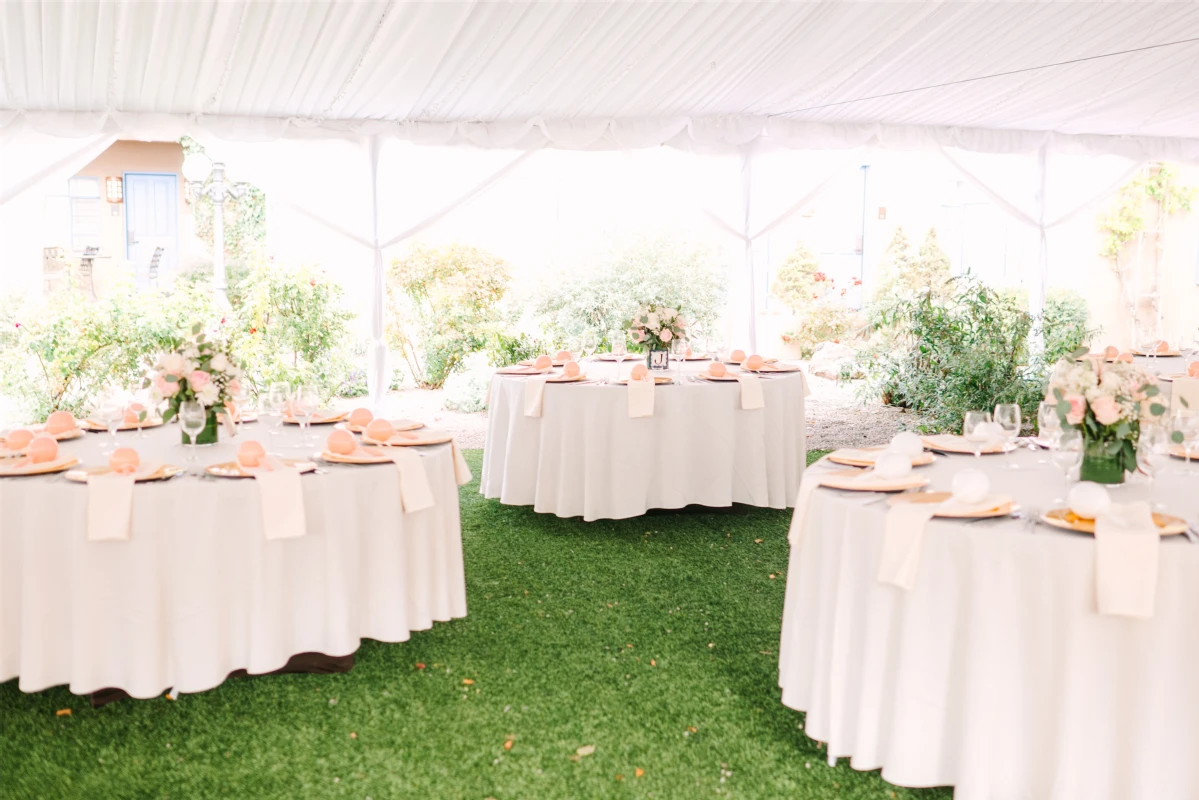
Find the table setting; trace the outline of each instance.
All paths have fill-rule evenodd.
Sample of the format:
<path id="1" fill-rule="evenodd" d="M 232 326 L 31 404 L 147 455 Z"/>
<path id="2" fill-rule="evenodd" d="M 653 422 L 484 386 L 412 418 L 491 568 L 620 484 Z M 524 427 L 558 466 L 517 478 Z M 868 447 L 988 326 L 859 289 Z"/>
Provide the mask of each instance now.
<path id="1" fill-rule="evenodd" d="M 675 350 L 650 348 L 637 358 L 628 358 L 627 345 L 647 346 L 645 325 L 607 333 L 613 353 L 543 355 L 518 371 L 499 369 L 491 381 L 487 437 L 481 481 L 481 494 L 509 505 L 532 506 L 535 511 L 586 520 L 619 519 L 642 515 L 652 508 L 682 508 L 689 505 L 720 507 L 740 503 L 773 508 L 791 507 L 805 466 L 805 403 L 808 387 L 802 369 L 778 363 L 763 372 L 768 360 L 743 353 L 740 363 L 727 364 L 732 353 L 708 350 L 698 338 L 672 332 Z M 663 325 L 685 332 L 677 310 L 662 314 Z"/>
<path id="2" fill-rule="evenodd" d="M 1199 500 L 1190 489 L 1199 473 L 1176 440 L 1178 421 L 1168 413 L 1154 375 L 1133 361 L 1059 363 L 1033 429 L 1004 409 L 974 413 L 976 436 L 898 434 L 888 447 L 833 452 L 811 466 L 801 483 L 788 536 L 791 545 L 779 659 L 783 705 L 806 712 L 804 732 L 827 745 L 829 763 L 846 756 L 855 769 L 880 769 L 887 782 L 912 787 L 952 785 L 958 798 L 1033 797 L 1189 797 L 1197 777 L 1189 755 L 1199 744 L 1199 723 L 1190 712 L 1199 696 L 1189 676 L 1199 647 L 1192 633 L 1199 618 Z"/>
<path id="3" fill-rule="evenodd" d="M 315 438 L 307 425 L 287 425 L 288 412 L 311 422 L 304 386 L 274 385 L 264 396 L 262 421 L 211 424 L 213 407 L 230 392 L 227 382 L 202 397 L 197 386 L 212 386 L 190 364 L 164 361 L 150 381 L 168 390 L 159 397 L 165 411 L 152 404 L 102 417 L 124 421 L 129 410 L 163 420 L 151 429 L 118 424 L 115 431 L 90 432 L 68 411 L 53 412 L 44 422 L 0 435 L 0 681 L 17 677 L 21 690 L 31 692 L 62 684 L 78 695 L 145 698 L 211 689 L 239 670 L 259 674 L 298 669 L 347 670 L 363 637 L 398 643 L 438 622 L 466 616 L 465 585 L 457 488 L 472 478 L 454 438 L 411 420 L 376 418 L 367 408 L 336 415 Z"/>

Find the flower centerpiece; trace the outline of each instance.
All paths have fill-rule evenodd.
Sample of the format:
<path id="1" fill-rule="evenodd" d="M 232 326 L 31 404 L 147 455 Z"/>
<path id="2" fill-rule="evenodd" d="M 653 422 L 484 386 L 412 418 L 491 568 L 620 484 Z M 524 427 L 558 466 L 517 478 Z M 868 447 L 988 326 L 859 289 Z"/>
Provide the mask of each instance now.
<path id="1" fill-rule="evenodd" d="M 207 416 L 205 428 L 196 437 L 195 444 L 212 444 L 218 441 L 217 413 L 224 410 L 238 391 L 242 370 L 234 364 L 228 341 L 207 338 L 200 323 L 190 328 L 190 334 L 173 341 L 171 350 L 161 355 L 143 381 L 142 387 L 151 389 L 156 399 L 167 401 L 167 408 L 163 414 L 163 422 L 168 422 L 179 413 L 180 405 L 186 401 L 196 401 L 206 408 Z"/>
<path id="2" fill-rule="evenodd" d="M 651 369 L 669 369 L 669 347 L 674 340 L 687 340 L 688 322 L 679 310 L 652 304 L 640 307 L 628 325 L 629 335 L 633 342 L 639 344 L 647 354 L 647 366 Z"/>
<path id="3" fill-rule="evenodd" d="M 1139 366 L 1124 362 L 1104 364 L 1099 359 L 1076 359 L 1085 350 L 1075 354 L 1075 360 L 1063 360 L 1056 365 L 1050 379 L 1049 392 L 1063 425 L 1080 429 L 1083 441 L 1083 454 L 1080 469 L 1080 480 L 1111 484 L 1124 482 L 1124 473 L 1137 470 L 1136 448 L 1142 426 L 1161 418 L 1167 410 L 1161 402 L 1156 376 Z"/>

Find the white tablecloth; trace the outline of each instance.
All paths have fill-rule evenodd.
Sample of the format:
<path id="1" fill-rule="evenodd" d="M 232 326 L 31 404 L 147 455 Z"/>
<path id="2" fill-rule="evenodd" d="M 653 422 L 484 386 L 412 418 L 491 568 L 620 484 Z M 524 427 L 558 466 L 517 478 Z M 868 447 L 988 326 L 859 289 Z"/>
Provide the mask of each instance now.
<path id="1" fill-rule="evenodd" d="M 849 756 L 855 769 L 881 769 L 884 779 L 903 786 L 955 785 L 957 800 L 1177 800 L 1199 797 L 1199 679 L 1199 548 L 1180 536 L 1163 540 L 1155 617 L 1147 621 L 1097 614 L 1095 592 L 1095 543 L 1093 537 L 1010 521 L 967 524 L 935 520 L 929 525 L 914 589 L 907 591 L 876 581 L 886 503 L 818 488 L 812 498 L 802 539 L 790 556 L 780 658 L 780 681 L 785 705 L 807 712 L 805 730 L 812 738 L 827 742 L 829 757 Z M 947 457 L 927 469 L 934 490 L 947 490 L 956 467 L 984 465 L 996 490 L 1012 494 L 1025 508 L 1045 510 L 1061 492 L 1061 475 L 1024 450 L 1013 457 Z M 1158 490 L 1172 512 L 1193 520 L 1199 504 L 1193 488 L 1198 472 L 1168 475 Z M 1128 485 L 1111 491 L 1118 502 L 1149 498 L 1145 485 Z M 1002 458 L 1017 458 L 1028 470 L 1001 472 Z"/>
<path id="2" fill-rule="evenodd" d="M 398 643 L 439 621 L 466 616 L 466 602 L 457 489 L 450 444 L 422 448 L 437 506 L 408 515 L 401 512 L 396 467 L 319 465 L 328 473 L 302 476 L 308 534 L 301 538 L 266 542 L 263 536 L 256 481 L 185 476 L 135 487 L 131 539 L 123 542 L 89 542 L 85 530 L 87 488 L 56 477 L 0 479 L 0 682 L 18 675 L 24 692 L 66 683 L 75 694 L 114 686 L 140 698 L 157 696 L 169 687 L 191 693 L 215 687 L 239 667 L 258 674 L 281 668 L 292 655 L 310 651 L 340 657 L 354 652 L 363 637 Z M 139 441 L 134 433 L 119 433 L 120 444 L 137 447 L 144 458 L 184 465 L 178 425 L 167 425 Z M 86 438 L 62 443 L 61 450 L 82 457 L 89 466 L 107 463 L 99 453 L 108 434 L 88 434 Z M 237 441 L 223 434 L 219 445 L 199 448 L 200 466 L 234 459 Z M 312 455 L 320 447 L 296 448 L 298 430 L 286 425 L 284 456 Z M 266 423 L 248 424 L 242 437 L 267 442 Z M 322 442 L 329 427 L 317 426 Z"/>
<path id="3" fill-rule="evenodd" d="M 651 508 L 679 508 L 692 504 L 720 507 L 738 503 L 782 509 L 792 504 L 805 463 L 805 377 L 798 372 L 762 378 L 765 409 L 741 410 L 740 384 L 683 381 L 676 385 L 655 387 L 654 414 L 649 418 L 629 419 L 626 387 L 618 384 L 547 385 L 541 418 L 525 416 L 525 378 L 497 375 L 492 383 L 481 493 L 509 505 L 532 505 L 535 511 L 566 517 L 582 516 L 586 520 L 638 517 Z M 616 378 L 616 365 L 590 361 L 582 366 L 590 378 Z M 709 362 L 688 362 L 684 372 L 689 375 L 706 369 Z M 627 378 L 633 362 L 626 362 L 620 373 Z"/>

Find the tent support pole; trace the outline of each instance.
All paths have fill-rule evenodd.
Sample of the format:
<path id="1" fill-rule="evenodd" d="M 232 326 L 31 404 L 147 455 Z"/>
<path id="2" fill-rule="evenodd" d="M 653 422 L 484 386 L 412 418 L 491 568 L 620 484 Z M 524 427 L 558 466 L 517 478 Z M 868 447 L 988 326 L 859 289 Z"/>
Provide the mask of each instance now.
<path id="1" fill-rule="evenodd" d="M 753 247 L 751 231 L 752 162 L 753 162 L 754 147 L 751 142 L 743 147 L 742 156 L 742 190 L 743 218 L 742 237 L 744 241 L 744 255 L 745 271 L 748 282 L 749 300 L 748 304 L 749 316 L 748 326 L 750 351 L 754 353 L 758 352 L 756 324 L 757 320 L 756 297 L 756 282 Z"/>
<path id="2" fill-rule="evenodd" d="M 372 273 L 370 339 L 368 350 L 368 388 L 374 413 L 380 414 L 383 398 L 389 386 L 388 363 L 388 350 L 384 335 L 384 272 L 382 250 L 379 240 L 379 209 L 378 178 L 380 137 L 376 134 L 369 137 L 367 144 L 371 177 L 371 191 L 372 227 L 371 239 L 373 256 Z"/>
<path id="3" fill-rule="evenodd" d="M 1037 225 L 1039 237 L 1038 272 L 1030 287 L 1029 300 L 1029 309 L 1034 318 L 1040 318 L 1035 324 L 1035 332 L 1029 341 L 1034 354 L 1038 354 L 1044 352 L 1044 341 L 1043 318 L 1047 295 L 1048 278 L 1047 209 L 1047 179 L 1048 141 L 1038 149 L 1038 178 L 1039 182 L 1037 195 L 1038 207 Z"/>

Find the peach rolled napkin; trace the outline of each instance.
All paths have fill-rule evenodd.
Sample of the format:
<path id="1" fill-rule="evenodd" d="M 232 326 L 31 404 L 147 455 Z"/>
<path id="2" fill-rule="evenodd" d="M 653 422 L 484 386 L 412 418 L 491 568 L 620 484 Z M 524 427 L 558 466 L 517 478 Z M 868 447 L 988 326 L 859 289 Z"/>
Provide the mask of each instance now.
<path id="1" fill-rule="evenodd" d="M 888 509 L 884 524 L 882 551 L 877 576 L 878 582 L 891 584 L 909 590 L 913 588 L 918 571 L 926 528 L 929 522 L 937 512 L 941 505 L 937 503 L 904 503 Z"/>
<path id="2" fill-rule="evenodd" d="M 97 475 L 89 475 L 87 479 L 87 540 L 92 541 L 127 541 L 130 537 L 134 485 L 138 479 L 143 479 L 159 471 L 164 465 L 160 462 L 140 464 L 136 472 L 123 474 L 113 472 Z"/>
<path id="3" fill-rule="evenodd" d="M 1147 503 L 1140 501 L 1124 504 L 1112 504 L 1107 511 L 1096 520 L 1096 586 L 1098 611 L 1102 614 L 1144 618 L 1153 617 L 1159 564 L 1160 536 Z"/>
<path id="4" fill-rule="evenodd" d="M 760 409 L 764 408 L 764 396 L 760 379 L 755 374 L 745 373 L 740 373 L 735 375 L 740 387 L 741 403 L 741 408 L 747 410 Z"/>
<path id="5" fill-rule="evenodd" d="M 296 538 L 304 536 L 306 532 L 306 522 L 300 473 L 298 469 L 285 465 L 276 458 L 268 456 L 263 467 L 243 468 L 254 477 L 259 490 L 262 514 L 264 537 L 268 540 Z"/>
<path id="6" fill-rule="evenodd" d="M 454 463 L 454 471 L 456 484 L 460 486 L 465 485 L 473 479 L 472 473 L 456 442 L 452 440 L 451 444 Z"/>
<path id="7" fill-rule="evenodd" d="M 530 378 L 525 384 L 525 416 L 538 418 L 542 416 L 543 398 L 546 385 L 549 375 Z"/>
<path id="8" fill-rule="evenodd" d="M 400 493 L 402 508 L 406 514 L 426 509 L 435 505 L 435 501 L 421 455 L 411 449 L 400 447 L 388 449 L 387 455 L 396 466 L 399 476 Z"/>
<path id="9" fill-rule="evenodd" d="M 652 375 L 644 379 L 636 380 L 630 379 L 627 384 L 628 390 L 628 414 L 630 418 L 639 418 L 652 417 L 654 410 L 654 380 Z"/>

